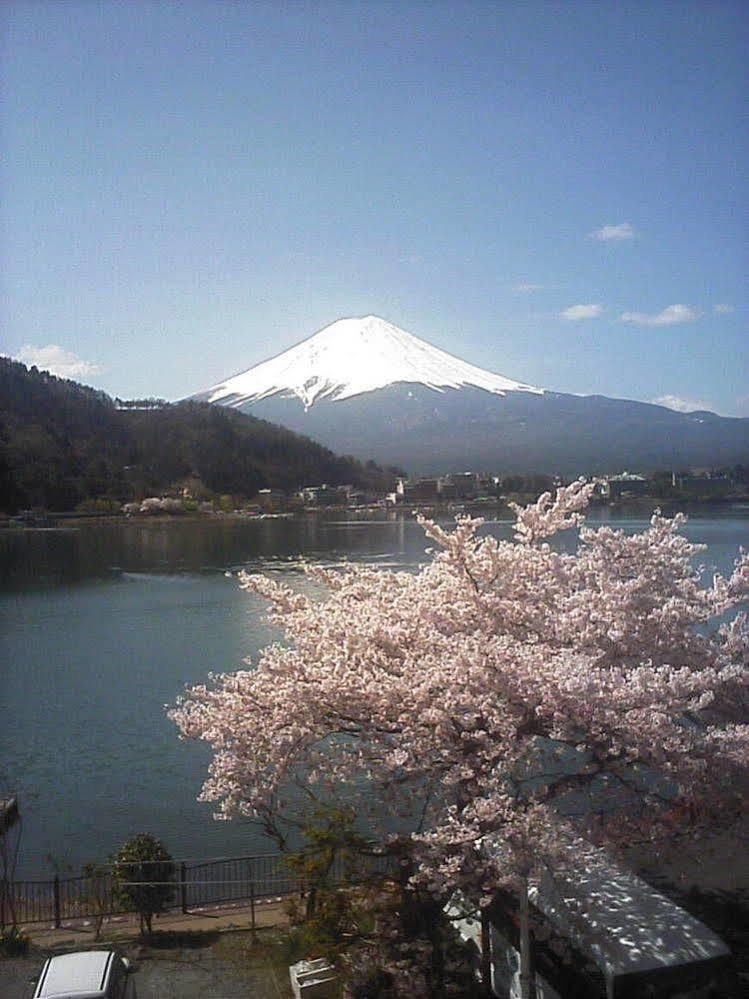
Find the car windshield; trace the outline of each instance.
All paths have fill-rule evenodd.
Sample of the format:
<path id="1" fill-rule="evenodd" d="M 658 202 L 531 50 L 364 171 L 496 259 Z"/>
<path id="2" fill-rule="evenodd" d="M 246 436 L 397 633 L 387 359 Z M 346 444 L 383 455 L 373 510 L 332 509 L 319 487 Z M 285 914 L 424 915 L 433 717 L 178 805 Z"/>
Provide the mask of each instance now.
<path id="1" fill-rule="evenodd" d="M 90 951 L 57 956 L 50 959 L 42 972 L 36 993 L 36 999 L 68 999 L 100 999 L 104 995 L 107 982 L 114 962 L 119 960 L 113 952 L 97 951 Z"/>

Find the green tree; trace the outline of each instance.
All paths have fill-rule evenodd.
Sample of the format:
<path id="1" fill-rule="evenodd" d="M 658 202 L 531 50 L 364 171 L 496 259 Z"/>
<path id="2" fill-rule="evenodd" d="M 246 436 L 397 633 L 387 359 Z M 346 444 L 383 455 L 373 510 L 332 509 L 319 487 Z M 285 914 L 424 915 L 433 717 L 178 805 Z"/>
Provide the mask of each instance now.
<path id="1" fill-rule="evenodd" d="M 152 931 L 152 919 L 154 914 L 164 911 L 173 902 L 175 867 L 172 857 L 162 842 L 150 834 L 139 834 L 127 841 L 112 859 L 115 890 L 119 899 L 129 910 L 139 912 L 141 936 L 151 935 Z"/>
<path id="2" fill-rule="evenodd" d="M 311 820 L 303 831 L 305 842 L 298 851 L 286 856 L 286 862 L 300 877 L 306 891 L 306 919 L 311 920 L 315 915 L 318 904 L 327 895 L 336 893 L 341 884 L 349 885 L 356 880 L 361 880 L 363 855 L 372 853 L 372 846 L 354 829 L 355 815 L 353 809 L 342 807 L 319 807 L 314 810 Z"/>
<path id="3" fill-rule="evenodd" d="M 172 493 L 174 484 L 189 479 L 199 480 L 208 492 L 249 498 L 265 487 L 293 490 L 312 483 L 348 484 L 373 492 L 391 491 L 395 481 L 392 470 L 337 455 L 309 439 L 246 414 L 203 403 L 167 404 L 160 400 L 115 401 L 102 393 L 0 356 L 0 510 L 11 514 L 24 507 L 69 511 L 85 500 L 122 501 Z"/>

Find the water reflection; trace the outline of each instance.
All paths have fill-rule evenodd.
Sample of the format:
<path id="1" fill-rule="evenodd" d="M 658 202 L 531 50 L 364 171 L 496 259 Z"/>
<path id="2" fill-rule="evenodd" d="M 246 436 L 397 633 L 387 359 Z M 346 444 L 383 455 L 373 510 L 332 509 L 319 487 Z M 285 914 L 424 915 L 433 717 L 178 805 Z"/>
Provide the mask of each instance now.
<path id="1" fill-rule="evenodd" d="M 179 521 L 154 520 L 43 530 L 0 530 L 0 588 L 7 589 L 65 585 L 129 571 L 205 572 L 297 556 L 329 560 L 381 558 L 393 553 L 412 565 L 423 560 L 426 542 L 421 528 L 410 518 L 380 515 L 377 519 L 352 519 L 311 516 L 297 519 Z M 727 570 L 740 544 L 749 544 L 749 517 L 727 516 L 723 511 L 703 511 L 689 521 L 685 532 L 691 539 L 709 544 L 709 562 Z M 644 516 L 623 517 L 621 512 L 605 508 L 591 511 L 589 524 L 603 523 L 630 531 L 642 529 L 648 522 Z M 510 520 L 487 520 L 484 529 L 499 537 L 511 536 Z M 574 532 L 568 532 L 558 543 L 567 550 L 575 545 Z"/>
<path id="2" fill-rule="evenodd" d="M 214 521 L 199 522 L 162 521 L 91 525 L 79 528 L 0 531 L 0 586 L 7 589 L 70 584 L 90 578 L 105 577 L 121 571 L 210 571 L 270 559 L 276 560 L 291 556 L 338 558 L 377 555 L 394 551 L 402 554 L 411 547 L 417 556 L 419 547 L 410 543 L 423 536 L 417 525 L 398 519 L 374 522 L 342 522 L 311 517 L 294 520 Z"/>
<path id="3" fill-rule="evenodd" d="M 236 669 L 274 636 L 264 621 L 264 607 L 259 598 L 243 593 L 225 571 L 245 567 L 263 571 L 297 573 L 300 558 L 333 565 L 346 560 L 390 568 L 412 568 L 424 560 L 427 540 L 416 522 L 399 518 L 363 522 L 339 517 L 245 522 L 132 522 L 63 530 L 0 531 L 0 751 L 4 774 L 20 792 L 24 816 L 23 869 L 28 873 L 47 874 L 46 854 L 63 855 L 74 865 L 104 857 L 131 833 L 149 831 L 164 838 L 175 854 L 191 857 L 260 851 L 268 847 L 248 826 L 212 822 L 210 807 L 194 801 L 208 765 L 205 747 L 180 743 L 164 712 L 186 683 L 203 681 L 208 673 Z M 740 545 L 749 543 L 749 519 L 706 517 L 691 520 L 686 534 L 709 545 L 708 561 L 727 571 Z M 504 538 L 511 534 L 510 522 L 487 523 L 486 530 Z M 640 530 L 646 519 L 610 520 L 611 525 Z M 575 544 L 571 534 L 563 544 Z"/>

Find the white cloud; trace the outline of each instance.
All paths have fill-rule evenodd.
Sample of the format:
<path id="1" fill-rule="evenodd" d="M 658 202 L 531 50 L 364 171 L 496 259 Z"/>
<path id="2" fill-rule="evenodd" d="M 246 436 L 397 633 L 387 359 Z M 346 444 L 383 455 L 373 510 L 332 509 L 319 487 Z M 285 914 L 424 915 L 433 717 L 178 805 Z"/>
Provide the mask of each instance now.
<path id="1" fill-rule="evenodd" d="M 562 318 L 573 321 L 596 318 L 602 314 L 603 310 L 603 305 L 592 303 L 590 304 L 579 304 L 571 306 L 563 310 L 560 314 Z"/>
<path id="2" fill-rule="evenodd" d="M 679 396 L 672 394 L 666 394 L 650 400 L 655 404 L 669 408 L 676 411 L 686 413 L 701 410 L 713 411 L 711 405 L 705 400 L 691 398 Z"/>
<path id="3" fill-rule="evenodd" d="M 719 303 L 714 305 L 713 310 L 716 314 L 729 314 L 734 312 L 735 310 L 734 306 L 726 303 Z"/>
<path id="4" fill-rule="evenodd" d="M 675 304 L 667 307 L 658 313 L 624 312 L 620 317 L 620 321 L 644 326 L 655 327 L 665 326 L 696 321 L 699 312 L 686 305 L 680 304 Z"/>
<path id="5" fill-rule="evenodd" d="M 23 345 L 15 358 L 30 367 L 35 366 L 40 369 L 63 378 L 79 378 L 92 376 L 101 372 L 100 365 L 79 358 L 75 353 L 66 350 L 55 344 L 49 344 L 44 346 Z"/>
<path id="6" fill-rule="evenodd" d="M 601 241 L 621 241 L 630 240 L 636 238 L 638 233 L 630 222 L 623 223 L 614 225 L 608 224 L 600 228 L 589 233 L 589 237 Z"/>
<path id="7" fill-rule="evenodd" d="M 519 293 L 529 293 L 545 289 L 545 285 L 539 283 L 523 282 L 514 286 L 512 290 Z"/>

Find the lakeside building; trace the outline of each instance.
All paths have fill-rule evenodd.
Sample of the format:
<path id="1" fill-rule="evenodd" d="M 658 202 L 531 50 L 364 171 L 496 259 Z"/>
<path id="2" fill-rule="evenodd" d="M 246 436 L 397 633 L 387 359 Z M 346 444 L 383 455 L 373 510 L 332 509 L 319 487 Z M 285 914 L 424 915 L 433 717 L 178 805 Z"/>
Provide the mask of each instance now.
<path id="1" fill-rule="evenodd" d="M 373 503 L 377 501 L 384 501 L 384 497 L 377 497 L 358 489 L 350 484 L 331 486 L 327 484 L 316 486 L 306 486 L 293 495 L 306 506 L 320 507 L 329 506 L 337 506 L 356 507 Z"/>
<path id="2" fill-rule="evenodd" d="M 439 478 L 422 478 L 413 480 L 407 479 L 398 479 L 396 489 L 396 495 L 398 502 L 408 503 L 431 502 L 439 499 Z"/>
<path id="3" fill-rule="evenodd" d="M 574 996 L 578 999 L 637 999 L 644 996 L 677 995 L 682 999 L 700 999 L 713 991 L 732 954 L 723 940 L 696 918 L 633 873 L 615 864 L 603 850 L 591 846 L 581 848 L 575 868 L 563 873 L 546 873 L 529 891 L 531 914 L 535 929 L 533 951 L 537 996 L 550 999 Z M 447 910 L 463 940 L 473 948 L 478 969 L 483 947 L 488 946 L 493 994 L 514 999 L 520 997 L 520 935 L 517 898 L 501 891 L 487 911 L 483 935 L 480 918 L 460 915 L 471 910 L 464 900 L 451 903 Z"/>
<path id="4" fill-rule="evenodd" d="M 335 505 L 346 501 L 346 491 L 347 487 L 335 487 L 324 483 L 320 485 L 302 487 L 296 495 L 305 505 L 316 506 L 320 506 Z"/>
<path id="5" fill-rule="evenodd" d="M 290 491 L 276 487 L 260 489 L 249 501 L 238 498 L 213 496 L 197 478 L 191 477 L 175 483 L 165 495 L 129 502 L 118 508 L 127 515 L 196 513 L 209 514 L 218 510 L 216 504 L 220 501 L 220 511 L 227 512 L 232 501 L 237 504 L 237 513 L 274 515 L 330 507 L 357 509 L 364 507 L 424 507 L 441 504 L 454 510 L 465 504 L 498 503 L 512 498 L 522 503 L 531 501 L 544 492 L 551 491 L 570 480 L 543 474 L 501 475 L 470 471 L 462 471 L 436 476 L 398 479 L 395 490 L 387 493 L 368 492 L 349 484 L 334 486 L 326 483 L 310 485 Z M 678 472 L 661 470 L 648 475 L 626 471 L 595 478 L 594 501 L 606 503 L 652 498 L 655 506 L 658 500 L 699 502 L 745 500 L 749 497 L 749 467 L 738 465 L 728 469 L 691 469 Z M 23 511 L 13 520 L 20 523 L 38 518 L 40 511 Z M 112 511 L 80 510 L 77 515 Z"/>
<path id="6" fill-rule="evenodd" d="M 644 496 L 649 493 L 651 486 L 650 480 L 641 474 L 624 471 L 622 473 L 601 479 L 597 485 L 596 492 L 602 499 L 613 500 L 627 497 Z"/>
<path id="7" fill-rule="evenodd" d="M 688 472 L 672 473 L 672 488 L 687 494 L 696 494 L 702 497 L 720 497 L 731 491 L 736 485 L 734 477 L 727 472 L 716 472 L 706 469 L 693 469 Z"/>
<path id="8" fill-rule="evenodd" d="M 396 489 L 395 501 L 409 504 L 423 502 L 473 501 L 497 495 L 500 477 L 469 471 L 458 473 L 450 473 L 442 476 L 411 479 L 399 478 Z"/>
<path id="9" fill-rule="evenodd" d="M 278 488 L 267 488 L 259 490 L 255 499 L 255 504 L 259 507 L 262 512 L 270 513 L 286 511 L 288 504 L 288 497 L 286 491 Z"/>

